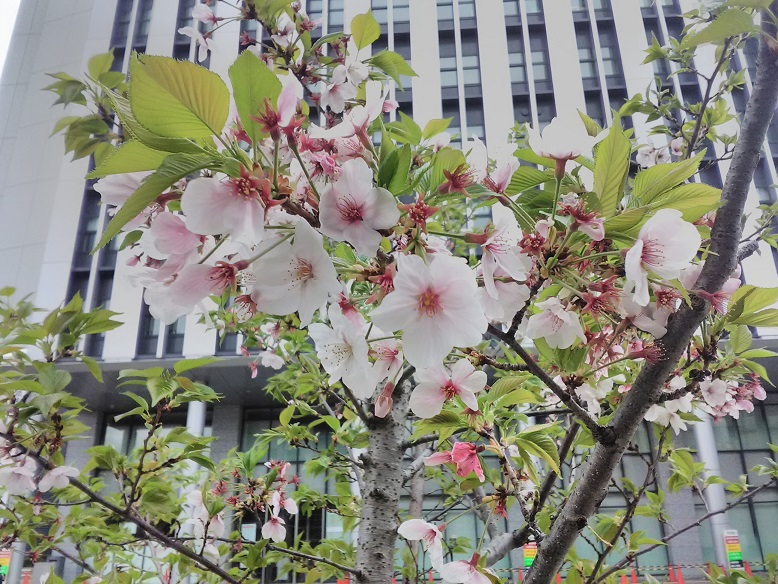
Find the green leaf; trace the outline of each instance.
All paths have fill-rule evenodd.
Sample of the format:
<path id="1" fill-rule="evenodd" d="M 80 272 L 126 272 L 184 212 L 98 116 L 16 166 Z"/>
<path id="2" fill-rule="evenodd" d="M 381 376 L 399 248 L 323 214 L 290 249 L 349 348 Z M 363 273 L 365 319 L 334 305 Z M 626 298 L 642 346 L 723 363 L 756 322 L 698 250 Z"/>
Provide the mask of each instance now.
<path id="1" fill-rule="evenodd" d="M 545 172 L 530 166 L 520 166 L 514 173 L 511 178 L 509 185 L 506 187 L 505 194 L 511 196 L 537 186 L 551 180 L 551 177 Z"/>
<path id="2" fill-rule="evenodd" d="M 147 380 L 146 386 L 149 392 L 151 399 L 151 405 L 154 406 L 159 402 L 164 399 L 172 397 L 173 393 L 176 389 L 176 385 L 172 381 L 158 377 L 152 377 Z"/>
<path id="3" fill-rule="evenodd" d="M 133 113 L 138 122 L 150 131 L 164 137 L 193 138 L 208 138 L 221 134 L 229 113 L 230 101 L 229 90 L 219 75 L 193 63 L 160 56 L 141 55 L 136 53 L 130 63 L 130 101 Z"/>
<path id="4" fill-rule="evenodd" d="M 552 467 L 555 472 L 559 473 L 559 460 L 558 451 L 555 442 L 548 434 L 541 430 L 534 430 L 531 428 L 520 433 L 516 443 L 517 447 L 521 450 L 529 451 L 530 453 L 543 459 Z"/>
<path id="5" fill-rule="evenodd" d="M 85 355 L 81 355 L 77 358 L 84 363 L 84 364 L 93 376 L 98 382 L 103 383 L 102 373 L 98 364 L 94 359 Z"/>
<path id="6" fill-rule="evenodd" d="M 147 369 L 142 370 L 132 369 L 126 369 L 120 370 L 118 377 L 120 379 L 131 377 L 147 378 L 158 377 L 164 373 L 164 369 L 161 367 L 154 367 Z"/>
<path id="7" fill-rule="evenodd" d="M 192 359 L 185 359 L 177 361 L 174 365 L 174 371 L 178 374 L 200 367 L 201 367 L 223 360 L 219 357 L 209 356 Z"/>
<path id="8" fill-rule="evenodd" d="M 736 6 L 754 8 L 761 9 L 765 9 L 769 7 L 772 1 L 773 0 L 728 0 L 727 5 L 735 7 Z"/>
<path id="9" fill-rule="evenodd" d="M 435 161 L 429 179 L 429 186 L 428 188 L 431 193 L 436 194 L 438 189 L 442 183 L 446 180 L 443 172 L 447 171 L 451 172 L 465 162 L 465 158 L 462 152 L 449 147 L 445 147 L 436 153 Z"/>
<path id="10" fill-rule="evenodd" d="M 770 308 L 754 313 L 741 315 L 740 317 L 732 321 L 735 324 L 742 324 L 751 326 L 768 327 L 778 327 L 778 309 Z"/>
<path id="11" fill-rule="evenodd" d="M 295 412 L 296 408 L 294 405 L 290 405 L 280 412 L 279 417 L 279 421 L 280 425 L 285 427 L 288 426 Z"/>
<path id="12" fill-rule="evenodd" d="M 429 121 L 425 126 L 422 133 L 422 138 L 426 140 L 443 132 L 448 128 L 453 118 L 447 118 L 443 119 L 434 119 Z"/>
<path id="13" fill-rule="evenodd" d="M 733 8 L 720 13 L 708 26 L 698 32 L 688 35 L 681 41 L 681 49 L 692 49 L 700 45 L 708 43 L 718 43 L 734 36 L 755 31 L 756 29 L 752 15 L 736 8 Z"/>
<path id="14" fill-rule="evenodd" d="M 673 163 L 659 164 L 640 172 L 636 177 L 633 188 L 633 197 L 641 206 L 650 203 L 660 195 L 681 184 L 693 176 L 697 171 L 704 154 L 703 150 L 692 158 L 679 162 Z"/>
<path id="15" fill-rule="evenodd" d="M 418 77 L 415 72 L 405 60 L 402 56 L 395 52 L 387 50 L 382 50 L 370 59 L 370 63 L 382 71 L 396 82 L 401 89 L 404 89 L 401 80 L 401 76 Z"/>
<path id="16" fill-rule="evenodd" d="M 113 48 L 109 52 L 93 56 L 88 63 L 88 70 L 89 74 L 93 79 L 98 80 L 101 75 L 110 71 L 114 61 Z"/>
<path id="17" fill-rule="evenodd" d="M 408 143 L 414 145 L 418 145 L 422 138 L 422 130 L 414 120 L 402 112 L 399 112 L 400 116 L 400 120 L 387 124 L 385 128 L 397 142 Z"/>
<path id="18" fill-rule="evenodd" d="M 59 370 L 53 365 L 48 364 L 39 371 L 38 380 L 46 393 L 52 393 L 59 392 L 67 387 L 72 379 L 71 375 L 67 371 Z"/>
<path id="19" fill-rule="evenodd" d="M 250 138 L 255 142 L 260 141 L 265 134 L 261 131 L 261 125 L 251 117 L 258 114 L 260 110 L 264 110 L 266 98 L 275 107 L 282 88 L 281 84 L 277 77 L 268 67 L 265 63 L 250 51 L 243 51 L 237 59 L 229 69 L 229 76 L 232 83 L 234 99 L 241 123 Z"/>
<path id="20" fill-rule="evenodd" d="M 197 144 L 187 139 L 163 137 L 150 131 L 142 126 L 133 115 L 129 100 L 115 92 L 103 86 L 121 123 L 123 131 L 126 137 L 137 140 L 153 149 L 173 153 L 205 153 L 204 149 Z"/>
<path id="21" fill-rule="evenodd" d="M 744 325 L 738 325 L 730 332 L 729 344 L 732 350 L 736 354 L 740 354 L 750 348 L 752 341 L 752 335 L 748 327 Z"/>
<path id="22" fill-rule="evenodd" d="M 52 132 L 49 136 L 52 136 L 56 134 L 72 124 L 73 123 L 81 119 L 81 117 L 77 116 L 65 116 L 57 121 Z"/>
<path id="23" fill-rule="evenodd" d="M 685 221 L 692 222 L 697 220 L 717 207 L 721 201 L 721 189 L 716 188 L 702 183 L 689 183 L 678 186 L 655 197 L 650 204 L 653 209 L 672 208 L 682 212 L 682 217 Z"/>
<path id="24" fill-rule="evenodd" d="M 612 216 L 615 212 L 624 192 L 624 187 L 629 168 L 631 147 L 631 142 L 624 134 L 619 124 L 614 124 L 605 139 L 600 142 L 595 155 L 594 182 L 594 192 L 598 197 L 603 216 L 607 218 Z"/>
<path id="25" fill-rule="evenodd" d="M 88 174 L 86 178 L 101 178 L 109 175 L 143 171 L 156 170 L 170 153 L 152 149 L 137 140 L 131 140 L 122 144 L 111 152 L 97 168 Z"/>
<path id="26" fill-rule="evenodd" d="M 404 192 L 408 178 L 412 161 L 412 153 L 409 145 L 406 145 L 391 152 L 381 166 L 379 170 L 378 181 L 378 185 L 390 191 L 393 195 L 398 196 Z"/>
<path id="27" fill-rule="evenodd" d="M 134 218 L 164 191 L 178 181 L 197 171 L 206 168 L 216 168 L 222 165 L 223 159 L 215 155 L 171 154 L 164 161 L 158 170 L 152 175 L 146 178 L 141 185 L 118 211 L 106 228 L 101 238 L 92 253 L 104 247 L 111 239 L 117 235 L 127 222 Z"/>
<path id="28" fill-rule="evenodd" d="M 380 37 L 381 32 L 380 25 L 372 14 L 372 10 L 368 10 L 366 14 L 359 14 L 354 17 L 351 22 L 351 34 L 358 50 L 370 45 Z"/>
<path id="29" fill-rule="evenodd" d="M 589 136 L 594 137 L 598 136 L 603 129 L 599 124 L 590 117 L 584 113 L 580 111 L 578 111 L 579 116 L 583 122 Z"/>

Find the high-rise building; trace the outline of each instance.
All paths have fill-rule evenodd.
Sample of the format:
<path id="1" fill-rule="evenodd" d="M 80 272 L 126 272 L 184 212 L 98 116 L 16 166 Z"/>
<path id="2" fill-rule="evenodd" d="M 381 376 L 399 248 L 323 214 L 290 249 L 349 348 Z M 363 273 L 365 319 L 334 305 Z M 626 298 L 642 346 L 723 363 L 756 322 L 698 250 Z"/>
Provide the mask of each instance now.
<path id="1" fill-rule="evenodd" d="M 84 181 L 90 162 L 65 160 L 61 137 L 49 138 L 56 120 L 65 114 L 43 88 L 51 82 L 46 73 L 65 71 L 79 76 L 92 55 L 115 48 L 115 69 L 126 71 L 131 51 L 193 59 L 196 47 L 176 30 L 191 24 L 192 0 L 23 0 L 0 87 L 0 285 L 12 285 L 47 309 L 80 291 L 87 307 L 105 306 L 120 313 L 125 326 L 87 339 L 84 351 L 102 361 L 110 382 L 98 387 L 72 364 L 79 393 L 88 399 L 92 411 L 84 414 L 96 434 L 68 446 L 67 463 L 77 465 L 87 447 L 103 442 L 125 451 L 133 447 L 142 428 L 112 419 L 120 407 L 114 382 L 118 369 L 216 353 L 233 359 L 202 370 L 203 380 L 226 397 L 210 409 L 195 404 L 179 416 L 193 431 L 218 436 L 211 452 L 220 458 L 235 446 L 246 447 L 259 430 L 270 427 L 279 412 L 260 390 L 262 378 L 251 380 L 245 359 L 239 357 L 240 338 L 231 335 L 221 341 L 192 315 L 166 327 L 153 319 L 142 301 L 142 289 L 129 286 L 124 278 L 126 256 L 115 243 L 94 256 L 89 253 L 107 221 L 92 183 Z M 696 7 L 696 0 L 371 0 L 309 0 L 301 2 L 313 19 L 321 19 L 318 35 L 348 27 L 353 16 L 371 8 L 383 32 L 373 49 L 389 48 L 408 58 L 419 77 L 404 80 L 405 91 L 392 90 L 402 109 L 422 125 L 430 119 L 452 117 L 451 132 L 467 139 L 478 136 L 490 146 L 502 144 L 515 121 L 542 127 L 558 112 L 578 108 L 606 127 L 629 96 L 646 91 L 658 74 L 668 89 L 685 99 L 700 100 L 701 87 L 694 73 L 677 73 L 667 62 L 642 63 L 653 36 L 663 45 L 679 37 L 684 26 L 683 12 Z M 722 559 L 721 529 L 738 529 L 745 559 L 758 568 L 769 553 L 778 553 L 778 488 L 774 488 L 638 559 L 637 566 L 659 574 L 668 563 L 692 566 Z M 739 420 L 705 421 L 679 438 L 712 470 L 733 481 L 743 473 L 754 486 L 764 480 L 748 471 L 766 458 L 777 459 L 766 443 L 778 444 L 778 393 L 771 391 L 767 400 Z M 684 492 L 665 496 L 667 524 L 636 515 L 630 527 L 657 538 L 671 530 L 691 523 L 708 511 L 700 495 Z M 750 195 L 749 208 L 777 201 L 778 123 L 772 124 Z M 240 50 L 240 33 L 262 34 L 246 23 L 229 23 L 218 30 L 207 66 L 226 78 L 227 69 Z M 742 264 L 745 283 L 778 287 L 775 253 L 765 244 Z M 343 533 L 336 516 L 299 517 L 294 531 L 304 530 L 312 541 Z M 752 40 L 735 58 L 735 67 L 745 69 L 746 84 L 731 97 L 741 112 L 751 89 L 757 42 Z M 641 455 L 655 438 L 645 429 L 636 440 L 637 448 L 624 457 L 620 473 L 643 478 Z M 302 472 L 304 452 L 274 443 L 268 457 L 289 460 Z M 729 165 L 726 159 L 705 168 L 701 180 L 720 187 Z M 624 120 L 640 139 L 647 138 L 651 123 L 639 114 Z M 478 526 L 474 517 L 469 524 L 458 522 L 446 530 L 447 537 L 475 535 Z M 712 69 L 715 49 L 703 46 L 695 60 L 699 69 Z M 724 490 L 714 486 L 706 495 L 712 509 L 726 504 Z M 615 490 L 604 500 L 602 512 L 614 511 L 624 504 Z M 754 330 L 759 345 L 776 346 L 771 330 Z M 499 565 L 503 570 L 522 566 L 519 550 Z M 591 557 L 598 543 L 581 542 L 578 554 Z M 706 156 L 711 161 L 725 154 L 719 145 L 711 145 Z M 507 527 L 518 527 L 521 518 L 510 517 Z M 314 484 L 324 491 L 333 487 L 322 480 Z M 659 472 L 664 482 L 669 472 L 663 464 Z M 778 371 L 778 365 L 767 362 L 769 372 Z"/>

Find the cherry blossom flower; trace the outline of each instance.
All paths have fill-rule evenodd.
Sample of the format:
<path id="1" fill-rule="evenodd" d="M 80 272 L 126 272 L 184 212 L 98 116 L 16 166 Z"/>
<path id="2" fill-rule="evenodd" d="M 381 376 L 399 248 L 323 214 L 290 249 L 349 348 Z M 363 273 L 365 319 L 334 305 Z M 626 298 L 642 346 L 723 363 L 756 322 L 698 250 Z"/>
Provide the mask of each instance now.
<path id="1" fill-rule="evenodd" d="M 407 540 L 412 541 L 421 541 L 424 548 L 429 554 L 432 567 L 438 571 L 443 564 L 442 530 L 438 527 L 421 519 L 409 519 L 402 523 L 398 529 L 398 534 Z"/>
<path id="2" fill-rule="evenodd" d="M 470 561 L 454 561 L 443 565 L 438 569 L 444 581 L 453 584 L 490 584 L 491 580 L 483 573 L 478 568 L 478 561 L 481 557 L 476 552 Z M 487 569 L 488 573 L 496 577 L 493 572 Z"/>
<path id="3" fill-rule="evenodd" d="M 683 220 L 681 212 L 674 209 L 661 209 L 644 224 L 633 247 L 628 250 L 625 257 L 625 265 L 626 275 L 625 292 L 632 293 L 634 301 L 644 307 L 650 302 L 648 279 L 649 272 L 668 280 L 678 278 L 681 272 L 695 256 L 700 245 L 701 238 L 695 226 Z"/>
<path id="4" fill-rule="evenodd" d="M 235 264 L 230 264 L 226 262 L 217 262 L 216 267 L 203 264 L 190 264 L 185 267 L 168 281 L 147 287 L 143 297 L 152 315 L 165 324 L 172 324 L 181 316 L 191 313 L 194 309 L 195 305 L 210 295 L 220 296 L 228 287 L 234 289 L 236 284 L 237 273 L 247 267 L 247 263 L 242 261 Z"/>
<path id="5" fill-rule="evenodd" d="M 23 464 L 13 463 L 8 464 L 0 468 L 0 482 L 6 492 L 12 495 L 22 495 L 36 488 L 33 479 L 37 470 L 35 462 L 30 458 L 26 458 Z"/>
<path id="6" fill-rule="evenodd" d="M 436 466 L 451 463 L 452 461 L 451 451 L 441 451 L 424 458 L 424 462 L 425 466 Z"/>
<path id="7" fill-rule="evenodd" d="M 590 415 L 596 418 L 600 416 L 601 412 L 601 407 L 600 403 L 610 392 L 613 387 L 613 379 L 603 379 L 593 385 L 589 383 L 584 383 L 575 388 L 576 396 L 586 404 L 587 410 Z"/>
<path id="8" fill-rule="evenodd" d="M 153 173 L 149 171 L 138 172 L 110 175 L 99 180 L 94 185 L 93 189 L 101 195 L 101 201 L 105 204 L 119 207 L 126 203 L 127 199 L 139 188 L 144 179 Z"/>
<path id="9" fill-rule="evenodd" d="M 650 303 L 645 306 L 641 306 L 634 301 L 629 295 L 621 294 L 619 296 L 620 303 L 619 306 L 619 311 L 622 317 L 626 319 L 636 327 L 651 334 L 657 339 L 662 338 L 667 332 L 666 325 L 671 312 L 668 308 L 660 307 Z"/>
<path id="10" fill-rule="evenodd" d="M 520 309 L 524 307 L 530 296 L 530 290 L 525 284 L 503 281 L 509 275 L 498 267 L 494 272 L 494 288 L 497 294 L 493 296 L 484 288 L 479 288 L 477 293 L 479 302 L 487 319 L 493 322 L 509 323 Z"/>
<path id="11" fill-rule="evenodd" d="M 478 447 L 474 444 L 466 442 L 456 442 L 452 448 L 451 453 L 451 460 L 456 466 L 457 474 L 461 477 L 466 477 L 470 472 L 474 472 L 480 481 L 484 482 L 484 475 L 478 455 Z"/>
<path id="12" fill-rule="evenodd" d="M 535 153 L 542 157 L 550 158 L 556 161 L 556 172 L 557 179 L 564 175 L 566 162 L 577 158 L 583 155 L 590 155 L 593 148 L 600 138 L 590 136 L 583 121 L 577 113 L 571 111 L 555 117 L 541 132 L 534 128 L 530 128 L 528 133 L 529 145 Z"/>
<path id="13" fill-rule="evenodd" d="M 321 194 L 320 207 L 321 230 L 323 234 L 337 241 L 346 241 L 354 246 L 358 254 L 372 256 L 380 245 L 382 236 L 377 230 L 388 229 L 396 224 L 400 215 L 394 196 L 385 189 L 373 186 L 373 174 L 363 158 L 346 161 L 342 166 L 341 174 L 337 181 L 330 183 Z"/>
<path id="14" fill-rule="evenodd" d="M 215 15 L 210 7 L 202 3 L 197 3 L 193 9 L 192 14 L 193 18 L 204 24 L 210 24 L 214 25 L 218 23 L 219 19 Z"/>
<path id="15" fill-rule="evenodd" d="M 352 38 L 348 43 L 348 49 L 345 62 L 345 66 L 347 71 L 347 77 L 350 83 L 355 86 L 359 86 L 364 81 L 368 78 L 370 71 L 368 65 L 361 60 L 359 55 L 360 51 L 357 49 L 356 44 Z"/>
<path id="16" fill-rule="evenodd" d="M 442 365 L 438 365 L 432 368 L 419 370 L 416 374 L 417 385 L 413 390 L 410 397 L 410 407 L 414 414 L 421 418 L 430 418 L 440 413 L 445 402 L 455 397 L 459 397 L 469 409 L 477 411 L 479 407 L 475 394 L 481 391 L 486 386 L 487 376 L 483 371 L 476 371 L 469 359 L 461 358 L 448 370 Z"/>
<path id="17" fill-rule="evenodd" d="M 322 236 L 305 221 L 299 221 L 295 227 L 294 243 L 283 242 L 260 258 L 254 265 L 255 274 L 260 274 L 253 287 L 252 297 L 260 311 L 276 315 L 285 315 L 298 312 L 303 327 L 310 323 L 315 311 L 326 303 L 328 297 L 332 294 L 337 294 L 341 289 L 334 266 L 324 249 Z"/>
<path id="18" fill-rule="evenodd" d="M 374 409 L 375 416 L 383 419 L 392 411 L 393 405 L 393 400 L 392 396 L 395 388 L 394 382 L 389 381 L 385 384 L 381 394 L 378 397 L 375 402 Z"/>
<path id="19" fill-rule="evenodd" d="M 285 521 L 278 516 L 274 514 L 266 521 L 262 527 L 261 534 L 263 539 L 268 539 L 276 543 L 280 543 L 284 541 L 286 537 Z"/>
<path id="20" fill-rule="evenodd" d="M 531 339 L 544 338 L 549 347 L 564 349 L 571 347 L 578 339 L 586 343 L 586 338 L 577 313 L 566 309 L 558 298 L 550 298 L 534 305 L 543 311 L 531 316 L 528 321 L 526 336 Z"/>
<path id="21" fill-rule="evenodd" d="M 368 346 L 362 328 L 357 327 L 342 314 L 338 308 L 332 305 L 329 312 L 331 327 L 321 323 L 313 323 L 308 328 L 309 334 L 316 346 L 317 354 L 326 372 L 330 374 L 329 383 L 333 385 L 341 380 L 360 399 L 368 399 L 374 394 L 376 380 L 368 358 Z"/>
<path id="22" fill-rule="evenodd" d="M 266 177 L 254 175 L 242 167 L 240 178 L 222 181 L 215 178 L 205 177 L 197 178 L 189 182 L 181 200 L 181 207 L 187 218 L 186 226 L 189 231 L 203 235 L 229 234 L 238 239 L 245 235 L 253 238 L 251 243 L 259 242 L 263 239 L 265 219 L 265 201 L 270 198 L 271 183 Z"/>
<path id="23" fill-rule="evenodd" d="M 141 239 L 141 246 L 146 254 L 157 259 L 165 259 L 171 255 L 187 255 L 196 251 L 202 242 L 201 236 L 191 232 L 186 226 L 182 218 L 170 212 L 161 212 L 155 217 L 150 226 L 144 233 Z"/>
<path id="24" fill-rule="evenodd" d="M 280 491 L 276 490 L 272 494 L 270 498 L 270 506 L 273 507 L 273 515 L 278 515 L 282 509 L 291 515 L 296 515 L 298 512 L 298 507 L 295 501 Z"/>
<path id="25" fill-rule="evenodd" d="M 679 279 L 686 289 L 692 291 L 699 296 L 710 302 L 714 311 L 723 314 L 727 312 L 729 300 L 734 292 L 743 284 L 740 279 L 741 273 L 741 269 L 739 265 L 734 270 L 718 292 L 711 294 L 702 290 L 693 290 L 696 284 L 705 262 L 702 261 L 696 264 L 690 264 L 680 272 Z"/>
<path id="26" fill-rule="evenodd" d="M 198 62 L 202 62 L 207 58 L 209 50 L 213 50 L 213 42 L 210 37 L 201 33 L 195 27 L 189 26 L 179 28 L 177 32 L 180 34 L 194 39 L 198 47 Z"/>
<path id="27" fill-rule="evenodd" d="M 726 382 L 720 379 L 712 379 L 709 377 L 700 382 L 699 387 L 703 398 L 708 405 L 712 407 L 717 407 L 722 406 L 731 399 L 728 386 Z"/>
<path id="28" fill-rule="evenodd" d="M 482 237 L 483 241 L 472 241 L 482 246 L 483 252 L 481 262 L 484 284 L 487 291 L 494 299 L 498 296 L 495 286 L 494 274 L 496 269 L 501 268 L 509 277 L 519 281 L 525 280 L 528 272 L 532 269 L 533 263 L 529 256 L 522 253 L 518 246 L 518 237 L 511 236 L 511 230 L 518 231 L 515 220 L 505 215 L 501 215 L 493 226 L 485 231 Z M 473 240 L 472 235 L 468 240 Z"/>
<path id="29" fill-rule="evenodd" d="M 338 65 L 333 71 L 330 79 L 331 83 L 325 85 L 321 93 L 320 103 L 323 108 L 329 107 L 334 113 L 338 114 L 344 112 L 346 101 L 356 98 L 357 94 L 357 88 L 348 81 L 348 69 L 343 65 Z"/>
<path id="30" fill-rule="evenodd" d="M 662 426 L 671 426 L 676 436 L 682 431 L 687 429 L 686 423 L 679 415 L 679 414 L 657 404 L 653 404 L 648 410 L 644 416 L 644 420 L 651 422 L 654 422 Z"/>
<path id="31" fill-rule="evenodd" d="M 47 492 L 53 488 L 61 489 L 66 487 L 70 484 L 69 477 L 79 477 L 79 470 L 73 467 L 67 466 L 60 466 L 49 471 L 39 480 L 38 489 L 41 492 Z"/>
<path id="32" fill-rule="evenodd" d="M 400 370 L 404 361 L 402 346 L 399 340 L 392 338 L 382 338 L 388 336 L 375 326 L 374 326 L 370 334 L 369 344 L 370 346 L 369 352 L 370 356 L 376 358 L 372 368 L 377 382 L 383 381 L 385 378 L 393 379 Z M 373 338 L 381 340 L 370 340 Z"/>
<path id="33" fill-rule="evenodd" d="M 653 143 L 639 147 L 635 159 L 637 164 L 644 168 L 647 168 L 659 164 L 663 164 L 669 162 L 671 158 L 669 147 L 667 146 L 656 147 Z"/>
<path id="34" fill-rule="evenodd" d="M 394 280 L 394 291 L 387 295 L 380 306 L 372 314 L 372 321 L 383 330 L 392 332 L 401 330 L 406 359 L 415 367 L 431 367 L 441 362 L 454 346 L 467 346 L 479 343 L 488 324 L 483 312 L 475 301 L 477 286 L 474 274 L 463 259 L 436 254 L 428 265 L 420 257 L 401 255 L 398 259 L 398 270 Z"/>

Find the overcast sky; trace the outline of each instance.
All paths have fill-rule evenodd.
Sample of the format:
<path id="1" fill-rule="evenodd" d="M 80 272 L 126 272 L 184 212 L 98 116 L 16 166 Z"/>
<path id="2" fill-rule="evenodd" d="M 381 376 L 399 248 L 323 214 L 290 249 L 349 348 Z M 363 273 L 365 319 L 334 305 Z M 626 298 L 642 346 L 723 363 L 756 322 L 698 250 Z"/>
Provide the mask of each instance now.
<path id="1" fill-rule="evenodd" d="M 0 20 L 0 76 L 3 69 L 17 12 L 20 4 L 20 0 L 0 0 L 3 8 L 3 16 Z"/>

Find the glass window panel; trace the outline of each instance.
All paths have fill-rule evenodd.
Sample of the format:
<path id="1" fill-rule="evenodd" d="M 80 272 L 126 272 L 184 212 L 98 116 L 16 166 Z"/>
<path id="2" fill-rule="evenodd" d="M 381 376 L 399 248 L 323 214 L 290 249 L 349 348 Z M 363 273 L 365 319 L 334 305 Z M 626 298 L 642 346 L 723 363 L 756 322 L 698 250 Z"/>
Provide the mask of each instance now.
<path id="1" fill-rule="evenodd" d="M 763 553 L 765 556 L 769 554 L 778 554 L 778 539 L 775 535 L 778 524 L 778 504 L 774 503 L 763 503 L 754 505 L 754 513 L 756 520 Z M 748 558 L 743 557 L 749 562 Z"/>
<path id="2" fill-rule="evenodd" d="M 504 8 L 504 14 L 508 17 L 513 16 L 517 16 L 520 14 L 517 0 L 505 0 L 503 4 Z"/>
<path id="3" fill-rule="evenodd" d="M 542 0 L 526 0 L 526 10 L 528 14 L 539 14 L 543 12 L 542 4 Z"/>
<path id="4" fill-rule="evenodd" d="M 664 536 L 659 521 L 654 518 L 649 517 L 635 516 L 631 522 L 631 531 L 645 531 L 648 538 L 660 539 Z M 662 566 L 667 565 L 668 561 L 667 549 L 661 546 L 656 549 L 641 556 L 638 560 L 638 564 L 644 566 Z"/>
<path id="5" fill-rule="evenodd" d="M 770 435 L 770 442 L 773 444 L 778 444 L 778 404 L 768 404 L 763 406 L 767 420 L 767 424 Z"/>
<path id="6" fill-rule="evenodd" d="M 740 435 L 742 448 L 747 449 L 764 449 L 770 439 L 767 427 L 762 416 L 762 408 L 757 405 L 753 414 L 740 416 L 737 425 Z"/>
<path id="7" fill-rule="evenodd" d="M 732 508 L 727 514 L 731 526 L 738 531 L 744 560 L 751 562 L 758 562 L 763 561 L 759 544 L 752 519 L 750 506 L 744 505 Z M 771 533 L 774 533 L 774 528 Z"/>
<path id="8" fill-rule="evenodd" d="M 740 453 L 719 452 L 719 460 L 721 468 L 721 476 L 725 479 L 732 482 L 738 482 L 739 476 L 745 473 L 742 462 Z"/>
<path id="9" fill-rule="evenodd" d="M 586 0 L 571 0 L 571 6 L 574 11 L 586 11 L 587 9 Z"/>
<path id="10" fill-rule="evenodd" d="M 712 422 L 716 445 L 719 450 L 740 450 L 740 443 L 737 430 L 737 422 L 732 418 L 728 416 L 725 418 Z"/>
<path id="11" fill-rule="evenodd" d="M 459 1 L 459 10 L 460 18 L 475 18 L 476 15 L 475 10 L 475 5 L 473 1 Z"/>
<path id="12" fill-rule="evenodd" d="M 453 6 L 450 4 L 446 4 L 442 5 L 438 4 L 437 9 L 437 15 L 439 21 L 453 20 L 454 16 L 453 10 Z"/>
<path id="13" fill-rule="evenodd" d="M 476 85 L 480 84 L 480 73 L 479 69 L 475 68 L 468 69 L 463 69 L 463 81 L 465 85 Z"/>
<path id="14" fill-rule="evenodd" d="M 457 74 L 455 70 L 446 70 L 441 72 L 441 87 L 457 87 Z"/>

